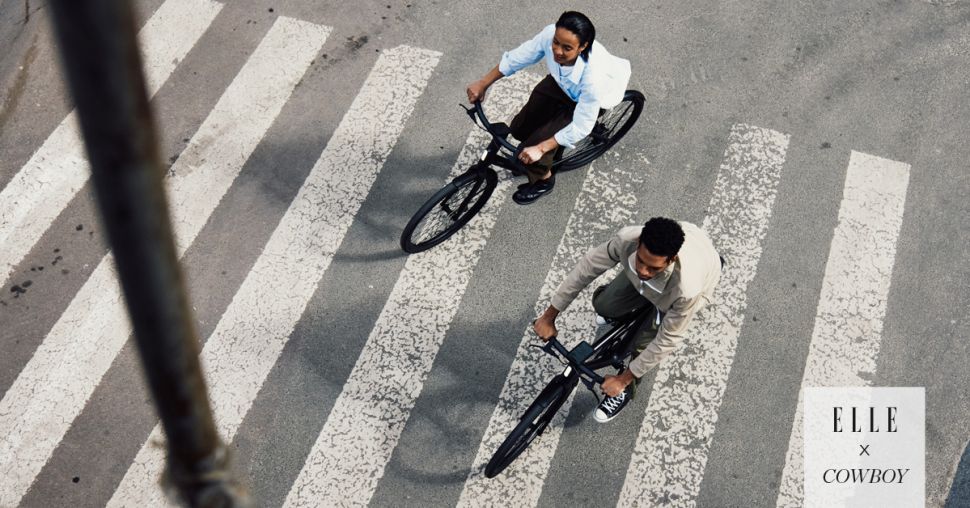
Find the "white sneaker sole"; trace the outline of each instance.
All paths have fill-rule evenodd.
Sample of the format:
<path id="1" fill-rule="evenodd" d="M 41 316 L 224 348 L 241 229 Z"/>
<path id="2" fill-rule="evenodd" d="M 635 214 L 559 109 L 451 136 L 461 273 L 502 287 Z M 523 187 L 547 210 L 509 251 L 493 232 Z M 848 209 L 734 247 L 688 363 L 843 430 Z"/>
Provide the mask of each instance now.
<path id="1" fill-rule="evenodd" d="M 594 413 L 594 420 L 599 423 L 607 423 L 618 416 L 619 413 L 615 414 L 611 417 L 607 417 L 606 415 L 599 410 Z"/>

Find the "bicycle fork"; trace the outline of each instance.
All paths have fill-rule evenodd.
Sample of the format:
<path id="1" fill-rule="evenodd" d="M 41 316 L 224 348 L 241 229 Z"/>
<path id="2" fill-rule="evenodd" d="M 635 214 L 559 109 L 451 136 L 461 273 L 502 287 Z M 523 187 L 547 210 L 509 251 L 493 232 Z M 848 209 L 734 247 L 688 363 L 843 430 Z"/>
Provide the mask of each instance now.
<path id="1" fill-rule="evenodd" d="M 486 184 L 485 178 L 478 178 L 475 182 L 466 196 L 465 196 L 455 209 L 451 208 L 447 199 L 441 202 L 439 206 L 446 212 L 453 221 L 457 220 L 465 213 L 473 199 L 477 194 L 479 189 Z M 468 173 L 479 171 L 482 169 L 479 163 L 469 169 Z"/>

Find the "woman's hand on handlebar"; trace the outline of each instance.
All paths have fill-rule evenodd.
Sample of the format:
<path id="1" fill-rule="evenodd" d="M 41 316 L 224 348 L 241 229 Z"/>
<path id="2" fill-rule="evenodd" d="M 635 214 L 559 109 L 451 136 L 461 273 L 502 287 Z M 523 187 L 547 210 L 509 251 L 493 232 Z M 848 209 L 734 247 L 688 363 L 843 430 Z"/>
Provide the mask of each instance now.
<path id="1" fill-rule="evenodd" d="M 522 163 L 527 164 L 532 164 L 538 161 L 544 154 L 543 149 L 538 145 L 525 147 L 520 153 L 518 158 Z"/>
<path id="2" fill-rule="evenodd" d="M 518 157 L 521 162 L 528 165 L 537 162 L 544 154 L 557 149 L 559 145 L 554 136 L 553 136 L 533 146 L 530 146 L 522 149 Z"/>
<path id="3" fill-rule="evenodd" d="M 479 80 L 472 83 L 467 86 L 466 91 L 469 102 L 473 103 L 484 100 L 486 91 L 492 83 L 493 83 L 504 76 L 500 71 L 497 65 Z"/>
<path id="4" fill-rule="evenodd" d="M 469 103 L 473 103 L 484 100 L 485 93 L 489 85 L 482 80 L 480 80 L 472 83 L 467 86 L 466 91 Z"/>

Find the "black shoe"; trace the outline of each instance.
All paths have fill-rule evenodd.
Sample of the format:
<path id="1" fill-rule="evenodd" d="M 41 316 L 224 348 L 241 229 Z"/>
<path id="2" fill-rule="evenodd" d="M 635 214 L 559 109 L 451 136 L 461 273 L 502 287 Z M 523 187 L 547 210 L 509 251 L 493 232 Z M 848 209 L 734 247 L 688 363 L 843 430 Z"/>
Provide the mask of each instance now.
<path id="1" fill-rule="evenodd" d="M 512 198 L 515 203 L 522 205 L 530 204 L 535 201 L 552 190 L 555 184 L 555 175 L 545 180 L 541 180 L 529 185 L 523 187 L 514 193 Z"/>
<path id="2" fill-rule="evenodd" d="M 606 397 L 599 405 L 594 414 L 594 419 L 600 423 L 605 423 L 615 418 L 622 409 L 628 404 L 631 399 L 628 387 L 618 395 L 614 397 Z"/>

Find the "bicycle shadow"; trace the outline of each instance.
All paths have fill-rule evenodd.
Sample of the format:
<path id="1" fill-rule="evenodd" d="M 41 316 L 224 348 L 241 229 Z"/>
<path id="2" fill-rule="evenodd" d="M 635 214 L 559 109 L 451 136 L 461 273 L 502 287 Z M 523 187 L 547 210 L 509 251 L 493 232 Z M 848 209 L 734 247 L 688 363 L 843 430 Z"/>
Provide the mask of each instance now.
<path id="1" fill-rule="evenodd" d="M 497 404 L 509 365 L 516 352 L 518 340 L 496 343 L 479 340 L 483 333 L 520 336 L 525 322 L 522 316 L 504 316 L 500 319 L 475 313 L 470 316 L 456 316 L 437 354 L 400 439 L 402 444 L 396 447 L 387 466 L 389 474 L 424 485 L 461 485 L 468 478 L 483 436 Z"/>
<path id="2" fill-rule="evenodd" d="M 408 447 L 397 446 L 387 467 L 388 471 L 409 481 L 424 485 L 462 485 L 472 472 L 480 470 L 473 465 L 486 427 L 491 416 L 491 410 L 484 419 L 468 416 L 479 414 L 482 406 L 495 406 L 495 393 L 474 387 L 453 384 L 446 387 L 436 387 L 429 391 L 427 385 L 421 397 L 432 400 L 429 404 L 419 404 L 411 413 L 402 439 L 410 440 Z M 460 373 L 452 372 L 450 377 L 457 377 Z M 446 404 L 439 401 L 451 401 Z"/>
<path id="3" fill-rule="evenodd" d="M 333 256 L 333 261 L 350 261 L 359 262 L 382 261 L 388 261 L 402 258 L 406 258 L 408 254 L 399 248 L 396 248 L 362 254 L 358 253 L 345 253 L 339 252 Z"/>
<path id="4" fill-rule="evenodd" d="M 408 439 L 408 447 L 398 446 L 388 466 L 388 471 L 405 479 L 427 485 L 451 485 L 464 483 L 471 474 L 480 475 L 485 462 L 476 460 L 486 431 L 498 406 L 509 368 L 518 349 L 519 340 L 511 341 L 502 347 L 481 343 L 477 344 L 474 367 L 469 367 L 468 358 L 456 352 L 469 342 L 467 335 L 481 334 L 482 323 L 457 324 L 455 334 L 450 333 L 436 360 L 435 372 L 429 374 L 429 379 L 446 379 L 450 382 L 425 385 L 418 404 L 412 411 L 403 439 Z M 583 423 L 594 411 L 597 403 L 580 384 L 567 418 L 557 418 L 553 424 L 563 430 Z M 490 332 L 521 335 L 530 318 L 513 317 L 486 325 Z M 510 410 L 521 414 L 541 391 L 547 380 L 542 380 L 531 393 L 521 394 L 519 406 Z M 500 429 L 500 433 L 508 433 L 509 429 Z M 484 450 L 488 456 L 495 450 Z"/>
<path id="5" fill-rule="evenodd" d="M 406 224 L 418 207 L 449 181 L 449 172 L 458 156 L 458 151 L 451 150 L 430 156 L 417 154 L 403 148 L 389 160 L 369 190 L 354 219 L 353 228 L 367 236 L 369 247 L 380 246 L 382 250 L 365 253 L 353 253 L 343 249 L 335 255 L 334 260 L 351 261 L 385 261 L 404 258 L 408 255 L 399 248 L 400 236 Z"/>

